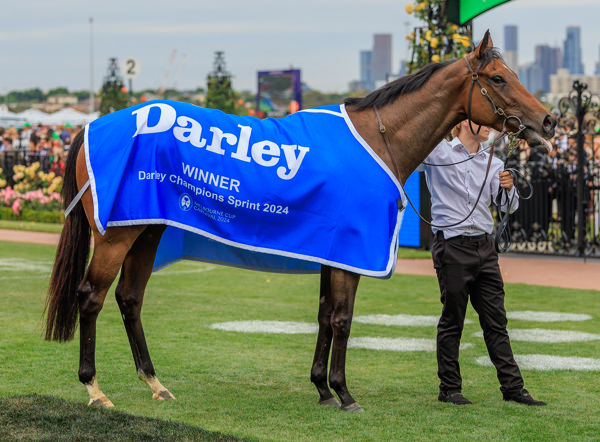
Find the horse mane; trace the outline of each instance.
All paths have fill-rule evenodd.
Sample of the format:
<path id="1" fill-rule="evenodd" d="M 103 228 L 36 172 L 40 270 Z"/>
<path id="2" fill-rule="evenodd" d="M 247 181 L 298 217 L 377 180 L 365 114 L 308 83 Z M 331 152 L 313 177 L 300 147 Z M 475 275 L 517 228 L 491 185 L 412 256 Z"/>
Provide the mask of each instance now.
<path id="1" fill-rule="evenodd" d="M 455 62 L 457 60 L 453 59 L 437 63 L 430 63 L 415 73 L 407 75 L 388 83 L 364 97 L 349 97 L 344 100 L 344 105 L 351 106 L 356 110 L 363 110 L 375 107 L 379 108 L 391 103 L 401 96 L 421 89 L 429 80 L 433 74 Z M 484 69 L 488 64 L 494 60 L 502 60 L 501 52 L 498 48 L 488 47 L 484 52 L 480 63 L 477 70 Z"/>

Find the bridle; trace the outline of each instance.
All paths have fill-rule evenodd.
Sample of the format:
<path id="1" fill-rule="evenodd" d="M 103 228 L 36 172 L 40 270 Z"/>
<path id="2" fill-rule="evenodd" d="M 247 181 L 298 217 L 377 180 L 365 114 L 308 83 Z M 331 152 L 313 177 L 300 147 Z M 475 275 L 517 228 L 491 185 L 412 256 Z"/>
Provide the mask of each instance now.
<path id="1" fill-rule="evenodd" d="M 471 83 L 469 88 L 467 110 L 467 116 L 469 123 L 469 128 L 474 135 L 479 134 L 481 127 L 475 132 L 472 126 L 471 112 L 472 106 L 472 97 L 475 84 L 479 86 L 481 94 L 489 101 L 495 114 L 504 119 L 502 132 L 497 136 L 491 146 L 484 181 L 481 187 L 474 205 L 469 214 L 463 219 L 455 223 L 447 225 L 436 225 L 425 219 L 417 210 L 405 191 L 402 184 L 399 168 L 392 150 L 390 141 L 385 127 L 378 111 L 377 107 L 373 107 L 378 123 L 379 132 L 381 133 L 394 169 L 394 174 L 397 179 L 408 202 L 421 220 L 432 227 L 443 228 L 453 227 L 461 224 L 469 218 L 474 212 L 478 204 L 488 177 L 494 150 L 495 144 L 507 134 L 509 141 L 507 145 L 507 159 L 518 145 L 518 135 L 527 128 L 522 122 L 520 118 L 514 115 L 506 115 L 505 111 L 494 102 L 487 90 L 481 83 L 479 79 L 478 72 L 474 71 L 465 55 L 464 59 L 471 75 Z M 495 241 L 497 250 L 503 252 L 507 250 L 510 244 L 510 239 L 501 238 L 508 222 L 508 212 L 501 221 L 497 230 Z M 473 159 L 477 155 L 473 155 L 468 158 L 458 162 L 446 164 L 434 164 L 424 163 L 425 165 L 442 167 L 455 165 Z M 516 119 L 518 123 L 518 130 L 515 132 L 510 132 L 507 128 L 507 121 L 511 119 Z M 509 202 L 507 193 L 506 198 L 509 208 L 512 204 L 512 198 Z M 399 209 L 403 210 L 404 206 L 399 203 Z M 501 246 L 499 245 L 501 240 L 505 243 Z M 501 198 L 501 193 L 497 196 Z"/>
<path id="2" fill-rule="evenodd" d="M 472 126 L 471 114 L 472 98 L 475 82 L 479 86 L 481 94 L 489 100 L 495 114 L 504 119 L 503 124 L 502 134 L 498 139 L 507 134 L 511 135 L 515 139 L 526 127 L 522 122 L 520 118 L 514 115 L 507 116 L 504 110 L 496 104 L 490 96 L 486 88 L 481 83 L 478 76 L 478 72 L 474 72 L 465 54 L 464 60 L 471 74 L 471 84 L 469 89 L 467 111 L 467 117 L 469 121 L 469 126 L 472 133 L 476 134 Z M 507 121 L 512 118 L 518 121 L 519 128 L 517 132 L 509 132 L 506 127 Z M 478 135 L 481 125 L 477 132 Z"/>

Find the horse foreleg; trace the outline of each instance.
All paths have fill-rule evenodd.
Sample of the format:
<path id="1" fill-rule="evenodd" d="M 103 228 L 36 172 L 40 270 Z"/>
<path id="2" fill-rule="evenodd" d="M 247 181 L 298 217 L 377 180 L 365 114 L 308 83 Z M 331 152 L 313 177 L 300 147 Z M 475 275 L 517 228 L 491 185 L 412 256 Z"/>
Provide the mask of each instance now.
<path id="1" fill-rule="evenodd" d="M 333 395 L 328 387 L 327 378 L 327 369 L 329 356 L 333 334 L 333 330 L 331 324 L 332 306 L 331 301 L 331 268 L 327 266 L 322 266 L 321 270 L 320 289 L 318 320 L 319 328 L 315 352 L 311 372 L 311 380 L 318 390 L 320 397 L 319 404 L 340 407 L 340 403 Z"/>
<path id="2" fill-rule="evenodd" d="M 339 269 L 331 268 L 331 289 L 332 309 L 331 324 L 333 331 L 333 343 L 329 381 L 330 385 L 341 400 L 341 410 L 357 412 L 362 412 L 363 410 L 360 406 L 353 398 L 349 392 L 346 383 L 345 367 L 347 346 L 350 333 L 354 303 L 356 292 L 360 278 L 360 275 Z"/>
<path id="3" fill-rule="evenodd" d="M 146 285 L 151 273 L 158 245 L 165 226 L 150 226 L 139 236 L 127 255 L 123 263 L 120 279 L 115 292 L 116 299 L 120 309 L 131 348 L 138 376 L 142 380 L 149 386 L 153 394 L 153 400 L 176 399 L 157 379 L 148 349 L 141 321 L 141 312 Z"/>

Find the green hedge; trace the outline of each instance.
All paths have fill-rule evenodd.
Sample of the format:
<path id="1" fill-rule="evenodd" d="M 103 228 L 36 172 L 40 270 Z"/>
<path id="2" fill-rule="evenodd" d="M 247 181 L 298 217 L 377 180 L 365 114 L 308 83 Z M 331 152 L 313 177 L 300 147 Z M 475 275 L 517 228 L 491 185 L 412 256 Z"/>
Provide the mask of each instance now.
<path id="1" fill-rule="evenodd" d="M 11 208 L 5 207 L 0 207 L 0 219 L 5 220 L 30 221 L 44 223 L 49 223 L 62 224 L 64 221 L 64 216 L 63 212 L 57 211 L 51 211 L 31 210 L 23 209 L 19 215 L 15 215 Z"/>

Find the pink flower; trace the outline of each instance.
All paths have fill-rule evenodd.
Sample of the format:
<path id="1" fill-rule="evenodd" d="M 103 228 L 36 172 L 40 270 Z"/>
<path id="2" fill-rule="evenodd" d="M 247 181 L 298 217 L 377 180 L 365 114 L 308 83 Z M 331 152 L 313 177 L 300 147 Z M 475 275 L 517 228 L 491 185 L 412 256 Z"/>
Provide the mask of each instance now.
<path id="1" fill-rule="evenodd" d="M 16 199 L 13 203 L 11 208 L 12 208 L 14 214 L 18 216 L 20 214 L 21 206 L 21 201 L 20 199 Z"/>

